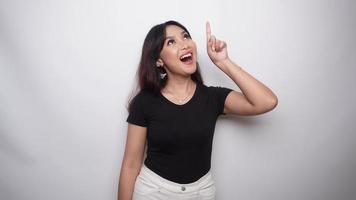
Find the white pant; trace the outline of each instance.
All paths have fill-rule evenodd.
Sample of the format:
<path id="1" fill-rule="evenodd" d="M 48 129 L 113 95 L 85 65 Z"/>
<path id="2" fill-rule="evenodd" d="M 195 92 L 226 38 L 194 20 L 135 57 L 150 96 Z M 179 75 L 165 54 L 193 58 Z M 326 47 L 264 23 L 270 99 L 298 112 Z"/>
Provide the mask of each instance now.
<path id="1" fill-rule="evenodd" d="M 136 179 L 133 195 L 133 200 L 215 200 L 215 192 L 216 188 L 210 171 L 205 175 L 195 182 L 187 184 L 181 184 L 170 181 L 160 176 L 148 168 L 144 165 L 143 165 L 139 174 Z"/>

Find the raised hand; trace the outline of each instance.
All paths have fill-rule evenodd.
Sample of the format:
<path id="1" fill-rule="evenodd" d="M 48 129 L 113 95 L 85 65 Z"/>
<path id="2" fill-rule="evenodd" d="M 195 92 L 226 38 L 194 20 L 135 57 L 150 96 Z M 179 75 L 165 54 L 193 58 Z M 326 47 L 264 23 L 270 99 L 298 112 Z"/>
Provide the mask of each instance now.
<path id="1" fill-rule="evenodd" d="M 206 24 L 207 48 L 207 52 L 209 56 L 213 63 L 217 65 L 218 63 L 227 59 L 228 59 L 227 46 L 226 42 L 218 39 L 213 35 L 211 33 L 211 29 L 210 24 L 208 21 Z"/>

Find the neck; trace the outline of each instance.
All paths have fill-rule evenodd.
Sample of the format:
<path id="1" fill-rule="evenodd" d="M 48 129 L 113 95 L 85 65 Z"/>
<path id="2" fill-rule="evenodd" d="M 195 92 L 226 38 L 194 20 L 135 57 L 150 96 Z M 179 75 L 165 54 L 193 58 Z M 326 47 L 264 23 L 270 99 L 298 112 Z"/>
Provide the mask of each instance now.
<path id="1" fill-rule="evenodd" d="M 167 83 L 164 89 L 165 91 L 169 93 L 173 93 L 179 96 L 183 96 L 185 95 L 194 87 L 195 83 L 191 78 L 192 77 L 183 77 L 185 78 L 179 77 L 169 77 L 167 81 Z"/>

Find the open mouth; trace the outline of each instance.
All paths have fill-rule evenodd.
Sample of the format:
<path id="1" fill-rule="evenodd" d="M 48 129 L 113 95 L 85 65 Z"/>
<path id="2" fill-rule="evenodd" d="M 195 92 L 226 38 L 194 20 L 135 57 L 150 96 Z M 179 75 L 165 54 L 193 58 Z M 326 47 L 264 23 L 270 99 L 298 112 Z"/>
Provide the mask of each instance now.
<path id="1" fill-rule="evenodd" d="M 182 55 L 180 58 L 181 61 L 186 64 L 190 64 L 191 63 L 193 59 L 192 54 L 190 51 L 189 53 Z"/>

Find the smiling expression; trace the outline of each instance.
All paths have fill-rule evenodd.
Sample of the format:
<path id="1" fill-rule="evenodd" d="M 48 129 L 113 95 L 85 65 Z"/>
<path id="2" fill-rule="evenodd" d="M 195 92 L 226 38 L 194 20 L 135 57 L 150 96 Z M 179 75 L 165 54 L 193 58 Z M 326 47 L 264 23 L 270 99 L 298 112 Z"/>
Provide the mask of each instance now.
<path id="1" fill-rule="evenodd" d="M 195 42 L 192 40 L 190 35 L 180 27 L 174 25 L 170 25 L 166 27 L 166 36 L 164 41 L 164 45 L 160 53 L 160 57 L 157 62 L 157 64 L 162 66 L 164 63 L 164 67 L 169 75 L 175 74 L 179 75 L 186 76 L 193 74 L 196 70 L 197 51 Z"/>

